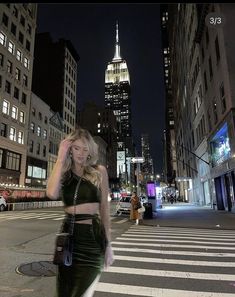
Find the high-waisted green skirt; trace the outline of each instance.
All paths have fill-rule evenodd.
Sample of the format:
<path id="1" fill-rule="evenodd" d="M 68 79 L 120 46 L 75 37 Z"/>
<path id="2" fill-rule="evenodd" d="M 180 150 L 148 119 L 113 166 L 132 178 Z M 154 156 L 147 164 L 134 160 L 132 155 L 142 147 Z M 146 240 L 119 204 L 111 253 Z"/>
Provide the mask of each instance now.
<path id="1" fill-rule="evenodd" d="M 101 236 L 100 229 L 101 225 L 100 220 L 97 216 L 92 219 L 93 224 L 83 224 L 75 223 L 73 232 L 74 236 L 73 263 L 71 267 L 63 266 L 58 266 L 57 281 L 56 290 L 57 288 L 57 297 L 81 297 L 100 273 L 103 267 L 104 263 L 104 251 L 101 244 L 102 239 L 99 237 Z M 64 227 L 64 231 L 66 231 L 66 221 L 65 219 Z"/>

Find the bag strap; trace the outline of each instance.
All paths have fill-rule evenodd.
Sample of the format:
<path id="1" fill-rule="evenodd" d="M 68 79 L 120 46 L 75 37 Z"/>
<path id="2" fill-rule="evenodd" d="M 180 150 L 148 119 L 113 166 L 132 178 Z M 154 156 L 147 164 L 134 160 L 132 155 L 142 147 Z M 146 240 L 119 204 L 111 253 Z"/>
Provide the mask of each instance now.
<path id="1" fill-rule="evenodd" d="M 72 218 L 70 226 L 70 232 L 69 232 L 72 236 L 73 234 L 74 229 L 75 217 L 75 213 L 76 207 L 75 209 L 76 203 L 76 201 L 78 197 L 78 192 L 79 188 L 82 178 L 81 176 L 76 186 L 74 197 L 73 202 L 74 209 L 74 213 L 72 214 Z"/>

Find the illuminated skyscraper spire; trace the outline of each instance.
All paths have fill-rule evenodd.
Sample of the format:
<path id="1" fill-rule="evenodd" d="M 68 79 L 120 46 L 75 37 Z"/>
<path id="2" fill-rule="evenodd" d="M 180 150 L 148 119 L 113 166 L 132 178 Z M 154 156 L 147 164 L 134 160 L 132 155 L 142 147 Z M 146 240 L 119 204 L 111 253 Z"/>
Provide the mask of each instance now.
<path id="1" fill-rule="evenodd" d="M 120 49 L 119 41 L 118 26 L 118 20 L 116 23 L 116 39 L 115 48 L 115 52 L 114 57 L 112 61 L 121 60 Z"/>

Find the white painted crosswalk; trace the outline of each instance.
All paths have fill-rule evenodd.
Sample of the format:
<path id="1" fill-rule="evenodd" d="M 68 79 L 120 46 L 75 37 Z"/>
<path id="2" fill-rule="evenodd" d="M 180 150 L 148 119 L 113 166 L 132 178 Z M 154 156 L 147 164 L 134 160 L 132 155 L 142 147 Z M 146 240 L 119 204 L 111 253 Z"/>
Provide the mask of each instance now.
<path id="1" fill-rule="evenodd" d="M 5 221 L 20 220 L 26 220 L 24 221 L 31 220 L 44 220 L 61 221 L 63 220 L 65 216 L 63 212 L 61 211 L 55 212 L 57 211 L 37 212 L 32 212 L 29 211 L 25 212 L 16 212 L 18 213 L 12 212 L 8 212 L 0 213 L 0 223 Z M 123 219 L 120 217 L 110 217 L 111 221 L 115 224 L 121 224 L 125 223 L 129 221 L 128 217 Z"/>
<path id="2" fill-rule="evenodd" d="M 100 281 L 97 285 L 94 297 L 144 296 L 155 297 L 229 297 L 235 296 L 235 231 L 231 230 L 219 230 L 187 228 L 156 227 L 150 226 L 135 226 L 133 225 L 125 232 L 113 240 L 112 244 L 115 255 L 115 262 L 108 270 L 103 272 Z"/>

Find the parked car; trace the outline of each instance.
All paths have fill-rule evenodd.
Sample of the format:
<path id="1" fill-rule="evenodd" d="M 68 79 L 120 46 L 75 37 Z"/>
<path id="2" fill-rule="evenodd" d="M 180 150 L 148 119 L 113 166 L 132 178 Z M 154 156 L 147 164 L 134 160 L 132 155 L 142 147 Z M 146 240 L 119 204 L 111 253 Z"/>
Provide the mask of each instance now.
<path id="1" fill-rule="evenodd" d="M 129 215 L 130 213 L 131 208 L 131 204 L 130 202 L 131 196 L 124 196 L 126 197 L 121 197 L 117 205 L 117 214 L 120 215 L 125 214 Z"/>
<path id="2" fill-rule="evenodd" d="M 2 196 L 0 196 L 0 211 L 4 211 L 7 207 L 7 203 L 4 197 Z"/>

